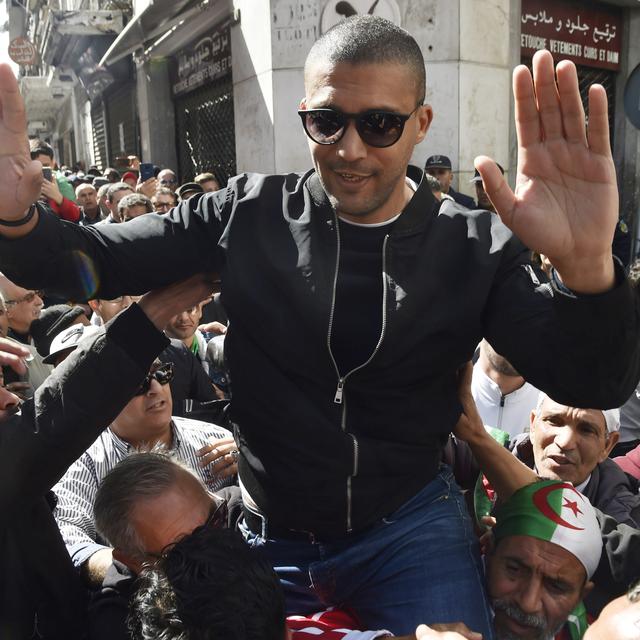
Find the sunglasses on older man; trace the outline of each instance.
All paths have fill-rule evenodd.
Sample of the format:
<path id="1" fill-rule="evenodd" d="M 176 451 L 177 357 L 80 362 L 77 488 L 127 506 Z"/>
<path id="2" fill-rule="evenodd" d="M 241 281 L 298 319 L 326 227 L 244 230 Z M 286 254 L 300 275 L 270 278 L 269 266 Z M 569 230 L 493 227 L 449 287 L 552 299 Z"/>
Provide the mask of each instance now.
<path id="1" fill-rule="evenodd" d="M 150 389 L 151 381 L 156 380 L 161 385 L 166 385 L 174 378 L 174 372 L 173 363 L 166 363 L 148 374 L 145 378 L 135 394 L 137 396 L 146 394 Z"/>
<path id="2" fill-rule="evenodd" d="M 391 146 L 397 142 L 402 135 L 406 121 L 412 116 L 421 105 L 417 105 L 411 113 L 406 115 L 382 110 L 369 110 L 358 114 L 345 113 L 335 109 L 325 108 L 302 110 L 298 111 L 305 131 L 308 137 L 318 144 L 325 145 L 335 144 L 343 137 L 349 122 L 353 119 L 357 131 L 363 142 L 372 147 L 383 148 Z"/>
<path id="3" fill-rule="evenodd" d="M 218 499 L 213 503 L 207 519 L 201 526 L 196 528 L 193 533 L 203 528 L 216 528 L 218 529 L 227 528 L 228 524 L 228 506 L 226 501 Z M 160 553 L 149 552 L 149 551 L 144 552 L 144 556 L 149 559 L 143 564 L 146 568 L 155 567 L 162 561 L 166 560 L 167 556 L 175 546 L 178 541 L 174 541 L 163 547 Z"/>

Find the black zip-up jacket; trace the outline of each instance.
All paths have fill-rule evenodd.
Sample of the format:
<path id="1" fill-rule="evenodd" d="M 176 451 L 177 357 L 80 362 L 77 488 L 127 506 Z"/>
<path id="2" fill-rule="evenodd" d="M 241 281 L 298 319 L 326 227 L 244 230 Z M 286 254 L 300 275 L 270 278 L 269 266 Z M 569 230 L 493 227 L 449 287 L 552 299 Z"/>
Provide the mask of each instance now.
<path id="1" fill-rule="evenodd" d="M 230 320 L 225 349 L 233 382 L 232 416 L 241 453 L 239 464 L 241 481 L 274 527 L 313 532 L 319 539 L 333 539 L 366 528 L 401 505 L 436 475 L 444 442 L 461 413 L 456 391 L 456 370 L 470 358 L 483 335 L 533 384 L 571 406 L 609 407 L 621 405 L 635 388 L 639 375 L 638 301 L 618 268 L 616 288 L 604 294 L 574 298 L 540 293 L 525 250 L 493 213 L 467 210 L 447 200 L 440 209 L 424 180 L 384 241 L 383 272 L 384 283 L 382 336 L 367 366 L 339 381 L 329 347 L 340 239 L 336 216 L 313 170 L 303 176 L 241 175 L 231 180 L 226 190 L 194 197 L 164 216 L 146 215 L 125 224 L 79 227 L 42 213 L 35 229 L 23 239 L 0 241 L 0 269 L 24 287 L 49 289 L 75 299 L 142 293 L 201 271 L 219 272 L 222 278 L 222 298 Z"/>
<path id="2" fill-rule="evenodd" d="M 102 430 L 108 426 L 130 399 L 148 371 L 154 359 L 168 342 L 135 304 L 107 325 L 106 332 L 81 342 L 77 348 L 36 391 L 34 399 L 23 404 L 22 413 L 0 422 L 0 639 L 40 638 L 47 640 L 74 640 L 84 637 L 85 590 L 72 564 L 46 498 L 49 489 L 60 479 L 67 469 L 91 444 Z"/>

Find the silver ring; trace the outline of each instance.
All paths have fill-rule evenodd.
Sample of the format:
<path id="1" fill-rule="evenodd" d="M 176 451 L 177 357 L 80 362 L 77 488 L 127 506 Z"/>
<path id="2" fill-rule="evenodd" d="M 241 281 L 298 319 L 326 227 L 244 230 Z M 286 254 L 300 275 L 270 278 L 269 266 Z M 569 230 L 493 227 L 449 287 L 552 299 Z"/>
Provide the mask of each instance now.
<path id="1" fill-rule="evenodd" d="M 237 462 L 239 458 L 239 451 L 237 450 L 232 450 L 231 453 L 232 457 L 234 462 Z"/>

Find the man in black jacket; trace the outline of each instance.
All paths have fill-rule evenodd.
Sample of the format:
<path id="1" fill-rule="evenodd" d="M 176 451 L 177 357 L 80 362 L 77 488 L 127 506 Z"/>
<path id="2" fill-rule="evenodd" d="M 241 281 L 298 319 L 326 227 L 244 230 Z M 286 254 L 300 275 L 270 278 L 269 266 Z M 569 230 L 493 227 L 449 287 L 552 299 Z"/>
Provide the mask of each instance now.
<path id="1" fill-rule="evenodd" d="M 23 404 L 21 413 L 15 413 L 17 398 L 0 387 L 0 511 L 3 515 L 0 530 L 0 638 L 74 639 L 83 637 L 84 593 L 52 515 L 52 504 L 47 499 L 48 491 L 72 463 L 113 419 L 136 391 L 154 359 L 168 341 L 161 331 L 168 319 L 184 305 L 193 304 L 206 293 L 207 285 L 203 278 L 195 278 L 184 286 L 175 285 L 147 296 L 109 323 L 106 331 L 81 345 L 47 380 L 37 391 L 34 399 Z M 28 355 L 23 348 L 3 339 L 0 345 L 0 361 L 24 373 L 24 366 L 19 359 Z"/>
<path id="2" fill-rule="evenodd" d="M 319 39 L 307 57 L 301 116 L 316 169 L 301 176 L 243 175 L 231 180 L 226 190 L 194 197 L 165 216 L 144 216 L 125 225 L 74 228 L 31 206 L 39 194 L 40 171 L 25 155 L 26 128 L 17 84 L 8 67 L 0 67 L 0 87 L 4 118 L 0 131 L 0 169 L 7 176 L 0 187 L 0 267 L 27 287 L 43 286 L 79 298 L 92 294 L 110 299 L 124 292 L 139 293 L 202 270 L 221 273 L 223 298 L 230 320 L 225 346 L 234 387 L 232 412 L 239 449 L 247 538 L 264 547 L 289 587 L 289 607 L 308 612 L 338 601 L 352 607 L 365 626 L 407 633 L 418 623 L 460 618 L 490 639 L 490 615 L 482 594 L 480 565 L 462 499 L 447 469 L 439 470 L 441 448 L 460 413 L 455 384 L 456 372 L 484 335 L 531 383 L 570 405 L 619 406 L 632 392 L 640 375 L 637 302 L 611 253 L 611 239 L 618 215 L 616 176 L 609 146 L 606 95 L 602 87 L 592 87 L 587 130 L 574 65 L 560 62 L 556 78 L 550 52 L 537 52 L 533 66 L 536 86 L 525 66 L 515 69 L 514 81 L 520 154 L 516 194 L 512 192 L 494 163 L 483 156 L 476 161 L 487 191 L 499 214 L 471 212 L 449 201 L 440 206 L 424 183 L 414 192 L 404 176 L 414 146 L 425 138 L 433 113 L 425 104 L 424 62 L 418 44 L 404 31 L 380 18 L 361 16 L 343 22 Z M 529 256 L 512 232 L 531 248 L 548 256 L 555 268 L 553 298 L 542 295 L 526 264 Z"/>

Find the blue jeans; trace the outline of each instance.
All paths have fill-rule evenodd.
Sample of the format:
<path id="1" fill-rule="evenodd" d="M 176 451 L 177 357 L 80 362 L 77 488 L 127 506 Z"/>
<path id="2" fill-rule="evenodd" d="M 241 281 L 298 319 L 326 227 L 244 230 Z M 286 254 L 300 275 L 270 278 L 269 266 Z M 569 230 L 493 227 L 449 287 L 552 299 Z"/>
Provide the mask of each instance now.
<path id="1" fill-rule="evenodd" d="M 307 614 L 323 610 L 329 606 L 347 608 L 357 615 L 363 629 L 387 629 L 397 635 L 411 634 L 420 623 L 464 622 L 470 629 L 482 633 L 485 640 L 493 639 L 491 616 L 485 592 L 484 579 L 477 540 L 460 491 L 449 467 L 443 466 L 437 476 L 422 490 L 397 510 L 364 532 L 330 543 L 267 538 L 253 533 L 242 523 L 241 528 L 246 539 L 252 546 L 262 548 L 278 573 L 286 595 L 288 613 Z"/>

